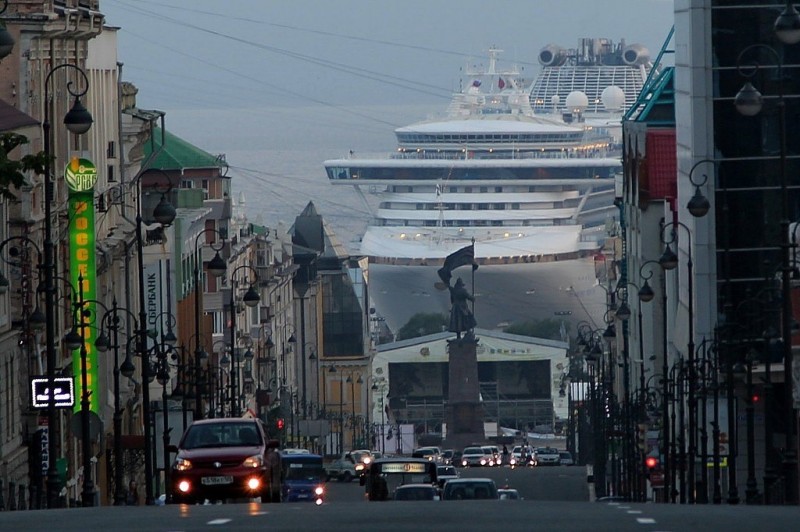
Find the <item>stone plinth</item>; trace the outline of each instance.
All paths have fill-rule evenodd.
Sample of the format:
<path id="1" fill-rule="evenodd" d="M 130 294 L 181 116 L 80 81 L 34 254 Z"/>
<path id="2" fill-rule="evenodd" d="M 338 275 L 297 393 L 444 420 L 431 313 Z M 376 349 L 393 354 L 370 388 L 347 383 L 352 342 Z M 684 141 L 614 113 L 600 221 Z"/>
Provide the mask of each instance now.
<path id="1" fill-rule="evenodd" d="M 484 417 L 484 410 L 480 400 L 480 392 L 476 352 L 477 340 L 473 335 L 469 334 L 462 338 L 448 341 L 449 364 L 448 403 L 445 415 L 447 426 L 444 447 L 459 450 L 473 443 L 483 443 L 485 438 L 483 421 Z"/>

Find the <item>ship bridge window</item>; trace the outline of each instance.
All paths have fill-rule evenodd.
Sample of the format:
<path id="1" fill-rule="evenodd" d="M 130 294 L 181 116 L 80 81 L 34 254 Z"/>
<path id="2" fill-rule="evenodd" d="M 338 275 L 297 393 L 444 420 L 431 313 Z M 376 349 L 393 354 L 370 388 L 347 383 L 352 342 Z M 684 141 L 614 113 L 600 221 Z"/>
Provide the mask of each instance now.
<path id="1" fill-rule="evenodd" d="M 511 209 L 514 210 L 519 210 L 520 208 L 520 204 L 518 203 L 512 203 L 511 205 Z"/>
<path id="2" fill-rule="evenodd" d="M 456 193 L 458 191 L 457 187 L 453 186 L 449 187 L 449 192 L 452 193 Z"/>
<path id="3" fill-rule="evenodd" d="M 472 193 L 472 187 L 467 186 L 467 187 L 464 188 L 464 192 L 467 193 Z"/>
<path id="4" fill-rule="evenodd" d="M 491 205 L 493 205 L 493 209 L 496 210 L 504 210 L 505 208 L 505 204 L 503 203 L 495 203 Z"/>
<path id="5" fill-rule="evenodd" d="M 479 189 L 481 193 L 485 193 L 488 192 L 488 187 L 487 187 L 483 186 L 485 187 L 480 187 Z"/>
<path id="6" fill-rule="evenodd" d="M 494 187 L 494 192 L 499 193 L 503 191 L 503 188 L 499 186 L 495 186 L 497 187 Z"/>

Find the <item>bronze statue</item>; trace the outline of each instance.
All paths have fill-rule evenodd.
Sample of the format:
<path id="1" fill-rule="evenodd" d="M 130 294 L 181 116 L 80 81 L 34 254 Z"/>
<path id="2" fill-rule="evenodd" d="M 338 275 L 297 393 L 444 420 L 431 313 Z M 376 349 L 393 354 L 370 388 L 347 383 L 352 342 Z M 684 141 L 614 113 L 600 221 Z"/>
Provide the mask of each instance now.
<path id="1" fill-rule="evenodd" d="M 453 286 L 447 285 L 450 292 L 451 309 L 448 331 L 456 332 L 459 339 L 462 332 L 469 332 L 477 325 L 473 314 L 469 306 L 468 301 L 474 301 L 474 297 L 468 292 L 460 276 Z"/>

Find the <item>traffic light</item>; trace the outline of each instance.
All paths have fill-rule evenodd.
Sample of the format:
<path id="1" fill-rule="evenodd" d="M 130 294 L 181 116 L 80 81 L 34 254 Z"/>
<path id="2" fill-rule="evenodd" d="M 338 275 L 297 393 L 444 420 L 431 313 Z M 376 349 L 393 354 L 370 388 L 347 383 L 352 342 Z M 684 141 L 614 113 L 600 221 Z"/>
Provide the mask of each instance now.
<path id="1" fill-rule="evenodd" d="M 276 422 L 277 429 L 279 430 L 283 430 L 285 425 L 284 420 L 283 418 L 278 418 Z"/>
<path id="2" fill-rule="evenodd" d="M 647 456 L 645 459 L 645 474 L 648 479 L 652 472 L 659 467 L 659 459 L 655 457 L 651 456 Z"/>

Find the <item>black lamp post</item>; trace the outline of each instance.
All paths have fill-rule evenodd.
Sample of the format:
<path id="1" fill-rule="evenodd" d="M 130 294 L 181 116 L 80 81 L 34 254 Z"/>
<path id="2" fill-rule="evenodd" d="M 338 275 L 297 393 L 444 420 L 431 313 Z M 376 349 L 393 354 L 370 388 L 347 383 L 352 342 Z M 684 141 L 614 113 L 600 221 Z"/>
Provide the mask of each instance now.
<path id="1" fill-rule="evenodd" d="M 42 124 L 44 141 L 45 164 L 44 187 L 45 192 L 44 203 L 44 223 L 45 227 L 44 244 L 44 290 L 45 294 L 46 348 L 47 377 L 50 382 L 55 378 L 56 355 L 55 309 L 55 253 L 52 235 L 53 227 L 52 203 L 55 195 L 52 173 L 52 160 L 53 160 L 50 117 L 50 80 L 55 73 L 62 69 L 73 69 L 82 79 L 84 88 L 80 90 L 73 89 L 73 82 L 68 82 L 66 86 L 68 93 L 75 98 L 73 106 L 65 116 L 63 121 L 68 131 L 74 134 L 85 134 L 89 129 L 93 121 L 91 115 L 82 104 L 80 99 L 88 90 L 88 79 L 84 71 L 74 64 L 65 63 L 54 67 L 48 72 L 44 82 L 44 119 Z M 57 448 L 56 425 L 57 421 L 56 408 L 52 397 L 49 397 L 47 412 L 49 434 L 48 443 L 49 461 L 47 475 L 47 491 L 48 507 L 53 508 L 58 507 L 59 493 L 59 476 L 56 464 Z"/>
<path id="2" fill-rule="evenodd" d="M 146 323 L 147 323 L 144 276 L 144 261 L 143 252 L 144 242 L 142 231 L 143 226 L 141 193 L 140 186 L 137 196 L 136 235 L 138 268 L 139 324 L 138 334 L 139 340 L 138 350 L 142 360 L 142 413 L 144 422 L 145 456 L 145 503 L 152 506 L 155 502 L 153 493 L 154 485 L 154 473 L 152 449 L 150 444 L 152 437 L 150 421 L 151 412 L 149 384 L 152 381 L 148 359 L 147 336 Z M 166 194 L 162 193 L 161 200 L 154 210 L 153 214 L 154 220 L 164 226 L 168 226 L 174 221 L 176 214 L 174 207 L 167 201 Z M 141 177 L 149 170 L 145 169 L 133 182 L 138 187 Z M 156 169 L 168 178 L 168 174 Z"/>
<path id="3" fill-rule="evenodd" d="M 204 291 L 200 281 L 200 270 L 202 266 L 202 256 L 199 250 L 199 242 L 201 236 L 205 237 L 209 233 L 213 233 L 221 238 L 220 248 L 214 247 L 214 242 L 210 243 L 212 248 L 215 252 L 215 256 L 209 262 L 206 270 L 217 278 L 223 275 L 228 267 L 225 262 L 221 257 L 219 252 L 224 245 L 224 237 L 217 231 L 213 229 L 207 228 L 196 236 L 195 241 L 194 274 L 195 328 L 196 341 L 194 363 L 197 389 L 198 380 L 202 370 L 202 361 L 204 352 L 201 346 L 201 315 L 202 311 L 201 296 Z M 200 393 L 195 392 L 195 407 L 194 418 L 198 420 L 203 419 L 202 398 Z"/>
<path id="4" fill-rule="evenodd" d="M 757 61 L 743 65 L 744 58 L 756 51 L 767 52 L 777 65 L 778 92 L 776 105 L 778 110 L 780 145 L 780 176 L 781 216 L 780 224 L 781 272 L 781 286 L 782 308 L 781 323 L 783 347 L 786 424 L 786 443 L 783 458 L 783 466 L 785 478 L 785 497 L 788 504 L 797 504 L 797 457 L 795 447 L 795 427 L 797 418 L 793 403 L 792 347 L 791 336 L 792 310 L 790 275 L 792 270 L 790 259 L 791 242 L 790 237 L 788 178 L 786 168 L 787 147 L 786 128 L 786 114 L 783 84 L 783 63 L 780 54 L 770 46 L 762 44 L 754 44 L 744 48 L 737 58 L 737 69 L 741 75 L 748 77 L 755 76 L 760 66 Z M 784 44 L 794 44 L 800 41 L 800 17 L 792 5 L 787 1 L 787 7 L 775 22 L 775 34 Z M 737 94 L 734 102 L 738 112 L 745 116 L 751 117 L 759 114 L 763 105 L 762 95 L 748 80 Z"/>
<path id="5" fill-rule="evenodd" d="M 230 314 L 231 318 L 230 331 L 230 343 L 232 358 L 230 407 L 232 417 L 237 417 L 241 415 L 239 392 L 240 394 L 240 388 L 239 380 L 240 358 L 236 353 L 236 316 L 237 312 L 235 299 L 237 288 L 237 273 L 242 270 L 247 270 L 252 274 L 254 279 L 243 297 L 243 301 L 247 307 L 254 307 L 259 303 L 260 297 L 255 287 L 258 282 L 258 272 L 251 266 L 245 264 L 239 266 L 232 271 L 229 278 L 231 283 L 230 300 Z"/>
<path id="6" fill-rule="evenodd" d="M 131 377 L 133 373 L 133 365 L 127 357 L 126 362 L 130 365 L 121 368 L 119 364 L 119 337 L 120 321 L 119 312 L 123 312 L 135 319 L 129 310 L 119 307 L 114 297 L 111 309 L 106 308 L 100 301 L 93 301 L 104 307 L 104 313 L 100 320 L 101 330 L 95 342 L 95 346 L 99 352 L 104 353 L 111 347 L 114 351 L 113 383 L 114 403 L 113 425 L 114 429 L 113 445 L 114 463 L 114 505 L 125 505 L 126 495 L 123 484 L 123 462 L 121 441 L 122 427 L 122 414 L 119 377 L 121 372 L 125 377 Z M 106 328 L 112 333 L 110 341 L 105 332 Z"/>
<path id="7" fill-rule="evenodd" d="M 669 416 L 669 378 L 669 369 L 667 343 L 667 319 L 666 315 L 667 297 L 662 274 L 661 284 L 662 320 L 662 372 L 664 376 L 662 386 L 662 431 L 661 442 L 663 447 L 661 451 L 663 456 L 664 486 L 665 502 L 674 501 L 675 490 L 671 475 L 674 465 L 670 459 L 671 437 L 675 437 L 670 431 Z M 639 277 L 644 281 L 638 293 L 640 301 L 646 303 L 653 300 L 655 293 L 648 282 L 653 275 L 653 269 L 649 267 L 645 273 L 645 267 L 656 264 L 660 265 L 659 261 L 648 260 L 639 267 Z"/>
<path id="8" fill-rule="evenodd" d="M 688 471 L 689 484 L 688 489 L 688 502 L 692 505 L 695 501 L 696 479 L 695 470 L 697 450 L 696 445 L 696 408 L 694 392 L 695 374 L 694 314 L 693 289 L 692 235 L 692 233 L 688 226 L 679 221 L 675 220 L 664 225 L 663 231 L 671 226 L 684 228 L 688 236 L 687 258 L 688 320 L 688 333 L 687 356 L 688 373 L 687 377 L 688 387 L 688 464 L 684 464 Z M 665 249 L 658 263 L 666 270 L 671 270 L 676 268 L 678 264 L 678 257 L 669 245 L 677 240 L 677 231 L 673 230 L 671 240 L 665 240 Z"/>
<path id="9" fill-rule="evenodd" d="M 83 276 L 79 274 L 78 281 L 78 298 L 73 302 L 74 318 L 77 323 L 64 338 L 65 345 L 71 351 L 80 348 L 81 374 L 81 436 L 83 467 L 83 479 L 81 500 L 84 507 L 94 506 L 94 500 L 96 495 L 94 482 L 92 476 L 92 449 L 90 431 L 90 397 L 91 393 L 88 388 L 87 353 L 85 330 L 87 326 L 87 316 L 83 308 L 85 303 L 83 293 Z"/>

